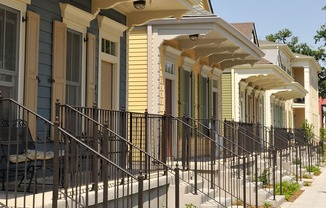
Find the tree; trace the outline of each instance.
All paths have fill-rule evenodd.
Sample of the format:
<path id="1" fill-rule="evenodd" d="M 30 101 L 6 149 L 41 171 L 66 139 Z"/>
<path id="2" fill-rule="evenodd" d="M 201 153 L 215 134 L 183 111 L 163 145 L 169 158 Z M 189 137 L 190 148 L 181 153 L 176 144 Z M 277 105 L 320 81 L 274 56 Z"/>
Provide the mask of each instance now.
<path id="1" fill-rule="evenodd" d="M 326 53 L 325 49 L 326 45 L 326 24 L 321 26 L 320 30 L 317 31 L 317 36 L 316 34 L 314 38 L 316 44 L 322 41 L 325 43 L 321 46 L 319 46 L 316 50 L 311 48 L 308 44 L 304 43 L 299 43 L 299 39 L 297 36 L 293 36 L 291 31 L 288 29 L 283 29 L 278 32 L 274 34 L 267 35 L 266 38 L 268 41 L 281 43 L 286 44 L 288 45 L 291 50 L 295 53 L 297 53 L 309 56 L 314 57 L 316 60 L 321 66 L 321 71 L 318 75 L 319 95 L 324 98 L 326 98 L 326 71 L 325 67 Z"/>

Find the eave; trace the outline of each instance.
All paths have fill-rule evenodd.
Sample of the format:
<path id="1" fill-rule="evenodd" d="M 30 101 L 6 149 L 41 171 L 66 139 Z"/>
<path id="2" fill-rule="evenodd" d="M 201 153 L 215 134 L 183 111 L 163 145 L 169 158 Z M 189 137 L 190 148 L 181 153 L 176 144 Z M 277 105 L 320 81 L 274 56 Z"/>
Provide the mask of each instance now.
<path id="1" fill-rule="evenodd" d="M 204 59 L 209 61 L 208 65 L 222 69 L 230 68 L 237 65 L 248 64 L 252 65 L 259 60 L 264 54 L 256 45 L 232 26 L 219 17 L 209 17 L 207 22 L 205 22 L 206 28 L 202 28 L 194 29 L 198 19 L 194 21 L 192 25 L 186 28 L 187 25 L 182 25 L 183 34 L 176 35 L 174 38 L 164 40 L 163 45 L 177 45 L 177 49 L 183 52 L 193 51 L 195 55 L 193 58 L 197 61 L 203 60 Z M 194 34 L 199 36 L 196 40 L 190 40 L 189 36 Z M 206 18 L 200 18 L 200 21 L 204 22 Z M 188 19 L 187 22 L 191 22 L 192 19 Z"/>
<path id="2" fill-rule="evenodd" d="M 256 64 L 252 67 L 248 65 L 238 66 L 234 68 L 235 72 L 240 79 L 245 82 L 251 85 L 252 86 L 262 90 L 270 90 L 279 87 L 285 87 L 290 85 L 294 81 L 292 77 L 290 76 L 280 68 L 273 64 Z"/>
<path id="3" fill-rule="evenodd" d="M 272 90 L 272 95 L 273 95 L 278 98 L 282 100 L 290 100 L 296 98 L 301 98 L 306 97 L 304 96 L 308 93 L 303 87 L 303 86 L 296 82 L 292 82 L 291 85 L 288 86 L 284 88 L 276 88 Z"/>
<path id="4" fill-rule="evenodd" d="M 152 20 L 170 17 L 174 17 L 178 19 L 182 17 L 187 12 L 192 9 L 193 5 L 197 4 L 199 0 L 164 0 L 146 1 L 146 5 L 144 9 L 140 10 L 135 9 L 133 5 L 134 0 L 92 0 L 92 11 L 91 11 L 93 15 L 97 15 L 102 9 L 114 9 L 126 15 L 127 19 L 127 25 L 129 30 L 136 26 L 142 25 Z"/>

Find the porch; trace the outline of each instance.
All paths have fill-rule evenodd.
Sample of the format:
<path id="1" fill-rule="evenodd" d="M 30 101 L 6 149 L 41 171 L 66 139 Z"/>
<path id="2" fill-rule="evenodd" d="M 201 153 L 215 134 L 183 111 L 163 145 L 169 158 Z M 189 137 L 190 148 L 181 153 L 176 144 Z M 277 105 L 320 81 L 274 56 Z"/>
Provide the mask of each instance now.
<path id="1" fill-rule="evenodd" d="M 288 129 L 269 128 L 261 125 L 226 121 L 195 119 L 187 117 L 180 118 L 163 115 L 155 115 L 146 113 L 135 113 L 124 111 L 114 111 L 95 108 L 80 108 L 56 103 L 56 121 L 53 123 L 22 106 L 13 100 L 0 98 L 0 119 L 10 122 L 17 118 L 26 121 L 27 130 L 31 132 L 31 139 L 26 135 L 11 137 L 15 144 L 21 139 L 22 151 L 18 155 L 26 155 L 30 139 L 38 155 L 14 164 L 7 160 L 1 174 L 6 175 L 3 185 L 1 203 L 5 206 L 25 207 L 30 206 L 60 207 L 73 205 L 79 207 L 95 206 L 116 207 L 182 207 L 189 202 L 187 198 L 194 199 L 193 203 L 202 206 L 209 201 L 216 206 L 228 207 L 239 201 L 249 205 L 259 205 L 270 197 L 275 197 L 275 187 L 287 174 L 297 182 L 301 180 L 306 166 L 310 167 L 319 164 L 322 160 L 321 147 L 318 143 L 303 141 L 298 132 Z M 261 176 L 265 171 L 269 173 L 267 188 L 262 186 Z M 48 151 L 53 151 L 53 159 L 43 159 Z"/>

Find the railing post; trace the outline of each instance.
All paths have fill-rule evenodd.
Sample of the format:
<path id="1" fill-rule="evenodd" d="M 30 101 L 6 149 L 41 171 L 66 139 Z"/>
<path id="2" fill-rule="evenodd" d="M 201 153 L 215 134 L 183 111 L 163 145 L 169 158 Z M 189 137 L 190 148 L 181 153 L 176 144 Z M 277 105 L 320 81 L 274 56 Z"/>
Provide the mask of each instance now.
<path id="1" fill-rule="evenodd" d="M 198 145 L 198 131 L 197 126 L 195 126 L 194 133 L 195 139 L 194 156 L 195 162 L 194 167 L 195 165 L 194 169 L 195 167 L 194 174 L 194 181 L 195 179 L 194 183 L 196 184 L 194 184 L 195 188 L 195 194 L 197 194 L 197 176 L 198 172 L 197 165 L 198 151 L 197 153 L 198 149 L 197 151 Z"/>
<path id="2" fill-rule="evenodd" d="M 299 145 L 299 156 L 300 160 L 299 167 L 299 177 L 301 181 L 302 175 L 302 162 L 303 160 L 301 151 L 301 147 Z"/>
<path id="3" fill-rule="evenodd" d="M 0 121 L 2 122 L 3 115 L 2 114 L 2 110 L 3 100 L 2 93 L 0 90 Z M 2 123 L 0 126 L 1 129 L 2 125 Z"/>
<path id="4" fill-rule="evenodd" d="M 211 182 L 210 185 L 212 190 L 214 187 L 214 181 L 215 175 L 214 171 L 215 159 L 215 146 L 216 148 L 215 144 L 216 140 L 215 142 L 215 134 L 213 128 L 215 126 L 215 122 L 214 121 L 212 117 L 211 128 L 210 128 L 211 144 L 211 164 L 210 169 L 211 167 L 211 174 L 210 172 L 211 179 L 210 177 Z"/>
<path id="5" fill-rule="evenodd" d="M 273 149 L 273 165 L 272 169 L 273 171 L 273 200 L 276 200 L 276 175 L 277 159 L 277 150 L 275 149 Z"/>
<path id="6" fill-rule="evenodd" d="M 108 173 L 109 169 L 108 168 L 108 163 L 107 161 L 103 161 L 102 165 L 103 187 L 103 207 L 108 207 Z M 108 121 L 105 121 L 104 128 L 102 146 L 102 152 L 104 157 L 108 158 L 109 154 L 109 150 L 108 131 Z"/>
<path id="7" fill-rule="evenodd" d="M 161 147 L 162 161 L 165 165 L 167 161 L 167 135 L 166 130 L 167 132 L 167 126 L 168 126 L 166 122 L 167 122 L 166 115 L 166 114 L 165 112 L 162 118 L 162 149 Z"/>
<path id="8" fill-rule="evenodd" d="M 247 204 L 246 201 L 246 156 L 243 156 L 243 202 L 245 208 Z"/>
<path id="9" fill-rule="evenodd" d="M 141 171 L 140 170 L 140 175 L 138 177 L 138 208 L 143 208 L 143 184 L 144 176 L 143 176 Z"/>
<path id="10" fill-rule="evenodd" d="M 256 154 L 254 154 L 255 158 L 255 199 L 256 207 L 258 207 L 258 155 Z"/>
<path id="11" fill-rule="evenodd" d="M 148 134 L 148 112 L 146 108 L 145 110 L 145 114 L 144 112 L 145 118 L 145 151 L 149 153 L 150 153 L 148 146 L 149 146 L 148 143 L 149 142 L 148 139 L 149 139 Z M 149 168 L 148 167 L 149 163 L 148 160 L 148 156 L 144 154 L 145 158 L 145 179 L 146 179 L 148 172 Z M 142 152 L 141 154 L 143 154 Z"/>
<path id="12" fill-rule="evenodd" d="M 191 151 L 190 153 L 191 148 L 190 144 L 191 128 L 187 126 L 186 127 L 186 166 L 189 171 L 190 163 Z M 189 116 L 187 116 L 186 119 L 186 123 L 189 125 L 191 125 Z"/>
<path id="13" fill-rule="evenodd" d="M 129 155 L 128 153 L 129 157 L 128 160 L 129 164 L 128 166 L 130 167 L 128 167 L 131 171 L 133 168 L 133 151 L 132 147 L 133 139 L 133 127 L 132 123 L 133 125 L 132 119 L 133 121 L 133 117 L 132 113 L 130 113 L 129 124 L 129 137 L 130 141 L 129 150 Z"/>
<path id="14" fill-rule="evenodd" d="M 226 120 L 226 118 L 223 123 L 224 135 L 223 140 L 223 144 L 226 148 L 227 147 L 226 144 L 226 140 L 227 138 L 231 140 L 232 139 L 227 137 L 227 132 L 228 132 L 230 131 L 227 131 Z M 226 151 L 223 151 L 223 162 L 227 161 L 226 160 Z M 219 152 L 220 154 L 220 151 Z"/>
<path id="15" fill-rule="evenodd" d="M 54 142 L 54 146 L 53 148 L 54 152 L 53 165 L 53 189 L 52 202 L 52 206 L 53 208 L 57 208 L 58 206 L 58 196 L 60 179 L 59 178 L 59 117 L 57 116 L 55 118 L 54 127 L 53 131 L 54 130 L 53 134 L 54 138 L 53 137 Z M 55 105 L 55 110 L 56 115 L 58 115 L 59 106 L 60 104 L 57 99 Z M 68 161 L 64 161 L 65 163 Z"/>
<path id="16" fill-rule="evenodd" d="M 295 143 L 295 161 L 296 175 L 296 181 L 298 184 L 298 160 L 301 164 L 301 157 L 299 160 L 298 155 L 298 145 L 299 144 Z"/>
<path id="17" fill-rule="evenodd" d="M 178 166 L 178 164 L 176 164 L 175 173 L 175 208 L 180 208 L 180 181 L 179 170 L 180 170 Z"/>
<path id="18" fill-rule="evenodd" d="M 310 154 L 311 150 L 311 144 L 310 146 L 311 142 L 309 141 L 307 142 L 308 154 L 308 164 L 309 174 L 311 171 L 312 167 L 312 163 L 311 152 Z"/>
<path id="19" fill-rule="evenodd" d="M 187 128 L 188 129 L 186 125 L 187 124 L 182 123 L 182 134 L 181 132 L 182 136 L 181 135 L 182 143 L 181 148 L 182 160 L 181 158 L 182 162 L 182 168 L 183 172 L 185 170 L 186 162 L 186 147 L 187 149 L 186 144 L 187 132 Z M 183 116 L 183 121 L 185 122 L 187 121 L 185 116 Z"/>
<path id="20" fill-rule="evenodd" d="M 122 137 L 126 139 L 128 141 L 127 135 L 126 118 L 126 112 L 124 107 L 122 108 L 121 117 L 121 131 L 122 131 L 121 133 Z M 126 142 L 122 142 L 122 168 L 126 169 L 127 168 L 126 165 L 127 146 L 127 143 Z"/>
<path id="21" fill-rule="evenodd" d="M 284 195 L 282 193 L 282 162 L 283 164 L 282 159 L 283 156 L 282 151 L 284 150 L 280 149 L 280 195 Z"/>
<path id="22" fill-rule="evenodd" d="M 97 205 L 98 201 L 98 162 L 96 154 L 92 153 L 92 190 L 96 191 L 95 192 L 95 205 Z M 93 141 L 91 142 L 92 146 L 92 148 L 96 151 L 98 151 L 98 127 L 94 122 L 93 127 Z M 98 121 L 98 111 L 97 107 L 94 102 L 93 111 L 94 120 Z"/>

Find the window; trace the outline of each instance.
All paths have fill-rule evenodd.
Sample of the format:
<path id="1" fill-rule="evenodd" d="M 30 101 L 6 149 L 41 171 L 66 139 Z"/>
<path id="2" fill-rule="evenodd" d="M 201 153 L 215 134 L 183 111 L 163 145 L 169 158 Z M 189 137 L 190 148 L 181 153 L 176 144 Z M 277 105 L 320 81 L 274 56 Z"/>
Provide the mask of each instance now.
<path id="1" fill-rule="evenodd" d="M 241 122 L 245 122 L 245 100 L 244 95 L 245 97 L 244 93 L 245 94 L 242 90 L 240 93 L 240 120 Z"/>
<path id="2" fill-rule="evenodd" d="M 116 56 L 116 43 L 112 41 L 102 38 L 102 48 L 101 46 L 102 50 L 101 51 L 107 54 L 109 54 L 115 56 Z"/>
<path id="3" fill-rule="evenodd" d="M 4 97 L 9 97 L 17 99 L 18 93 L 18 63 L 19 41 L 19 26 L 20 28 L 19 22 L 20 16 L 19 11 L 10 8 L 2 5 L 0 5 L 0 92 L 1 90 Z"/>
<path id="4" fill-rule="evenodd" d="M 82 61 L 82 34 L 76 31 L 69 29 L 67 31 L 67 54 L 66 77 L 66 100 L 67 104 L 75 106 L 80 106 L 81 104 L 81 83 Z"/>
<path id="5" fill-rule="evenodd" d="M 175 74 L 174 64 L 172 62 L 166 61 L 165 64 L 165 72 L 173 75 Z"/>

